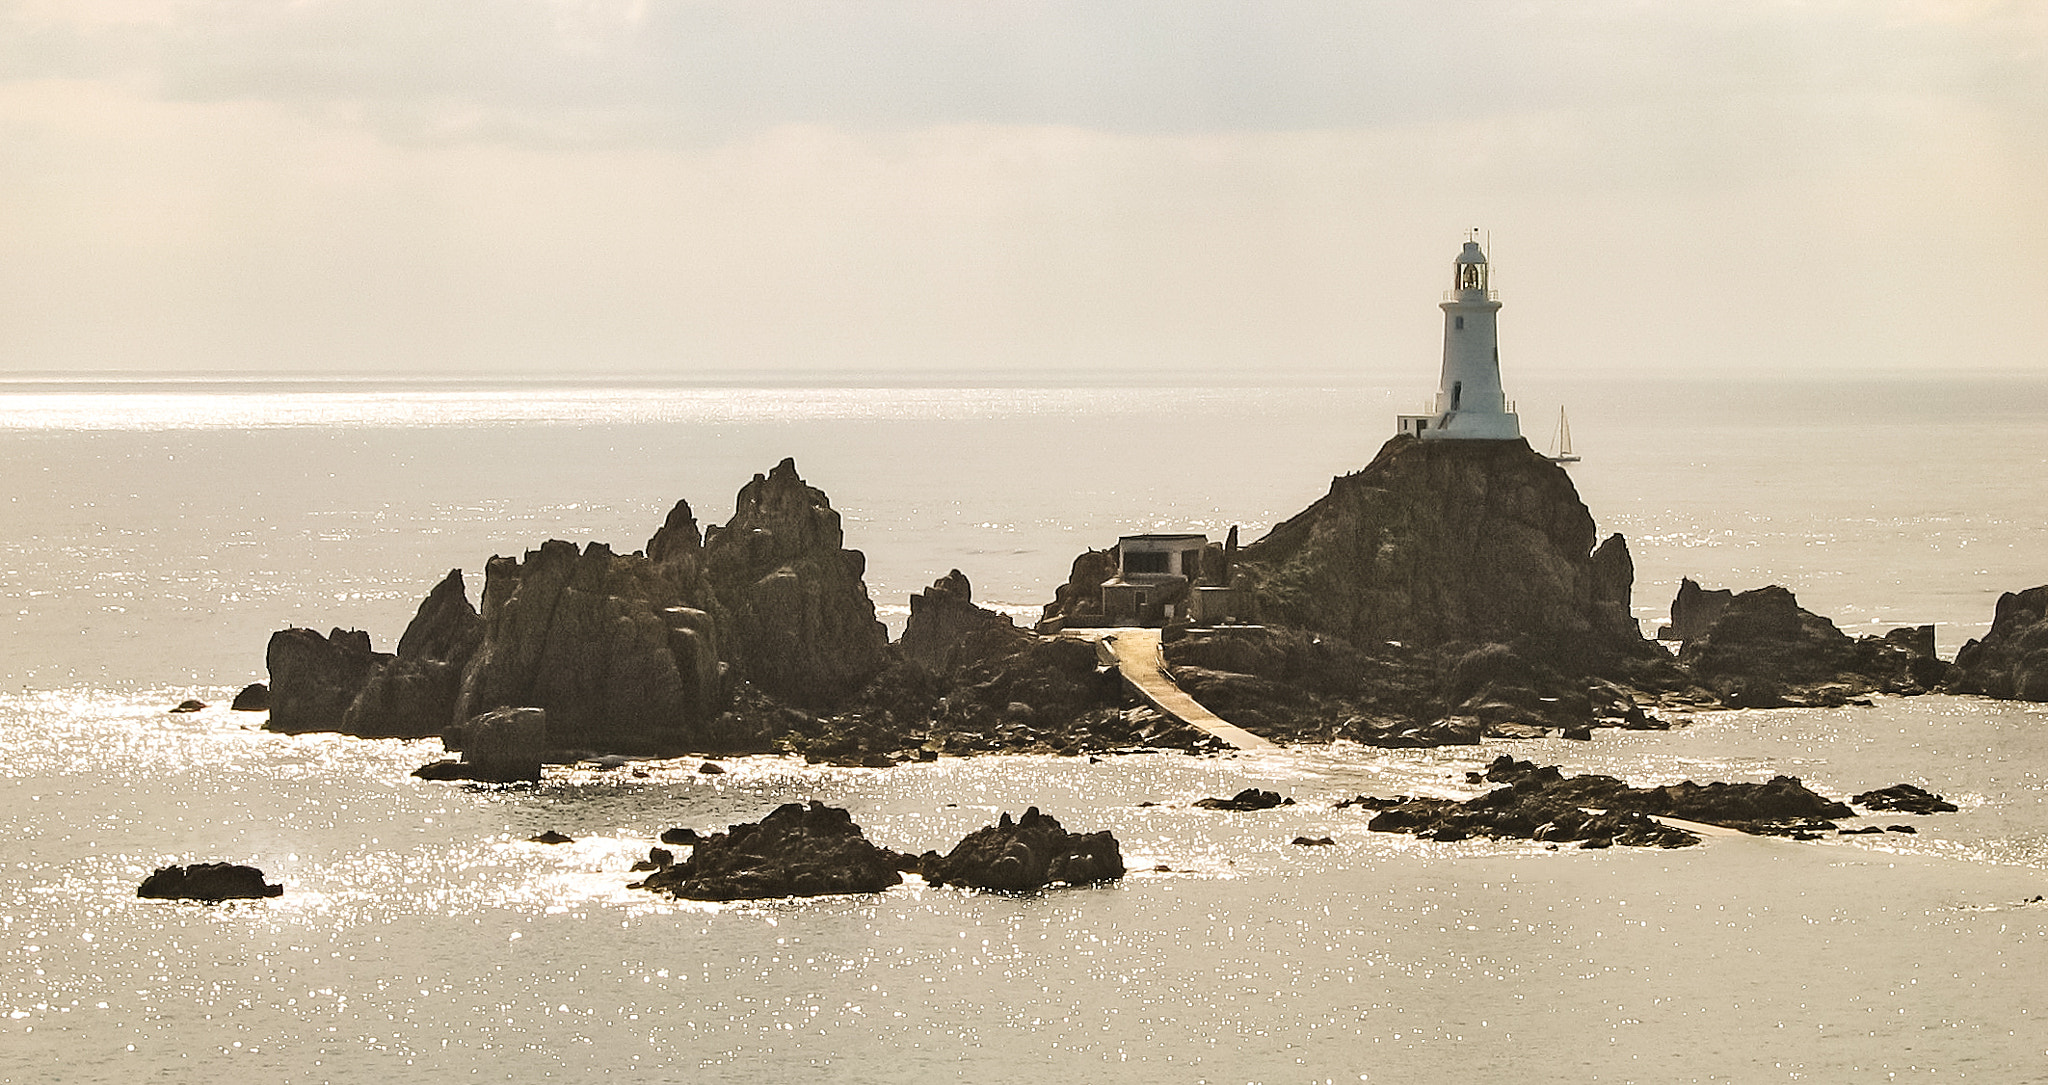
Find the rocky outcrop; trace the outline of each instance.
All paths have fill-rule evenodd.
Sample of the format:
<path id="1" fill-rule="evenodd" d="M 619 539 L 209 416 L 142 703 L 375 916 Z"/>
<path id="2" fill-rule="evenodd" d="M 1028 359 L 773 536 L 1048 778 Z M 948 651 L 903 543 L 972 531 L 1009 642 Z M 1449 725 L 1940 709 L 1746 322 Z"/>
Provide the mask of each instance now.
<path id="1" fill-rule="evenodd" d="M 312 629 L 290 628 L 272 634 L 265 657 L 270 678 L 271 710 L 264 729 L 287 733 L 340 730 L 348 709 L 375 668 L 392 658 L 389 654 L 373 652 L 367 631 L 334 629 L 324 637 Z"/>
<path id="2" fill-rule="evenodd" d="M 774 698 L 813 711 L 842 702 L 875 675 L 886 663 L 887 628 L 877 620 L 864 583 L 865 555 L 844 547 L 840 516 L 824 493 L 801 480 L 791 459 L 785 459 L 766 475 L 758 475 L 738 492 L 732 521 L 707 531 L 703 547 L 707 576 L 731 617 L 730 648 L 750 681 Z"/>
<path id="3" fill-rule="evenodd" d="M 142 898 L 199 900 L 214 902 L 232 899 L 257 899 L 282 896 L 282 884 L 267 884 L 262 870 L 250 866 L 216 862 L 159 868 L 138 887 L 137 896 Z"/>
<path id="4" fill-rule="evenodd" d="M 1968 641 L 1958 653 L 1947 689 L 2005 699 L 2048 701 L 2048 584 L 2020 592 L 2003 594 L 1998 601 L 1991 626 L 1983 638 Z"/>
<path id="5" fill-rule="evenodd" d="M 1080 627 L 1105 624 L 1101 586 L 1117 575 L 1118 557 L 1115 548 L 1103 550 L 1089 550 L 1076 557 L 1071 567 L 1068 580 L 1055 589 L 1055 599 L 1043 608 L 1040 629 L 1049 630 L 1065 625 Z"/>
<path id="6" fill-rule="evenodd" d="M 636 886 L 690 899 L 729 900 L 878 892 L 903 881 L 899 868 L 910 865 L 909 858 L 872 845 L 848 812 L 813 800 L 807 805 L 793 802 L 779 807 L 760 822 L 738 825 L 695 843 L 689 858 L 652 875 Z"/>
<path id="7" fill-rule="evenodd" d="M 1956 812 L 1959 808 L 1942 797 L 1911 784 L 1901 783 L 1887 788 L 1877 789 L 1852 796 L 1849 801 L 1870 811 L 1885 812 L 1902 812 L 1916 814 L 1929 814 L 1945 812 Z"/>
<path id="8" fill-rule="evenodd" d="M 1922 693 L 1947 669 L 1931 655 L 1931 628 L 1896 630 L 1885 636 L 1848 637 L 1829 620 L 1799 607 L 1792 592 L 1775 585 L 1740 593 L 1728 601 L 1711 625 L 1684 641 L 1677 661 L 1730 707 L 1837 706 L 1858 695 L 1874 691 Z"/>
<path id="9" fill-rule="evenodd" d="M 498 709 L 475 717 L 464 724 L 461 731 L 461 761 L 466 778 L 486 782 L 538 781 L 541 777 L 542 763 L 549 750 L 548 716 L 545 710 L 532 707 Z"/>
<path id="10" fill-rule="evenodd" d="M 1477 836 L 1577 843 L 1594 847 L 1615 845 L 1681 847 L 1697 842 L 1695 835 L 1652 820 L 1659 816 L 1773 834 L 1832 826 L 1823 819 L 1854 816 L 1850 807 L 1807 790 L 1796 778 L 1780 776 L 1764 784 L 1717 782 L 1701 785 L 1689 781 L 1653 788 L 1633 788 L 1613 777 L 1591 774 L 1566 778 L 1556 766 L 1541 767 L 1503 755 L 1471 779 L 1507 785 L 1464 802 L 1442 799 L 1417 799 L 1382 807 L 1368 827 L 1375 831 L 1403 832 L 1445 842 Z"/>
<path id="11" fill-rule="evenodd" d="M 453 715 L 465 719 L 502 706 L 535 706 L 546 710 L 549 744 L 558 748 L 632 752 L 663 752 L 720 745 L 716 714 L 720 703 L 714 630 L 709 615 L 688 605 L 670 572 L 643 555 L 615 555 L 605 545 L 593 542 L 580 551 L 570 543 L 552 540 L 518 560 L 495 556 L 487 566 L 481 614 L 485 635 L 464 677 Z"/>
<path id="12" fill-rule="evenodd" d="M 910 614 L 898 646 L 905 657 L 936 676 L 949 676 L 957 670 L 982 661 L 1014 654 L 1033 638 L 1007 616 L 973 604 L 969 579 L 956 568 L 909 599 Z"/>
<path id="13" fill-rule="evenodd" d="M 1720 617 L 1734 597 L 1734 591 L 1727 589 L 1706 590 L 1691 578 L 1683 578 L 1670 607 L 1670 623 L 1659 628 L 1657 638 L 1666 641 L 1688 641 L 1705 635 Z"/>
<path id="14" fill-rule="evenodd" d="M 437 737 L 457 719 L 457 705 L 464 669 L 484 637 L 483 621 L 468 600 L 461 571 L 455 568 L 427 594 L 400 641 L 395 656 L 376 665 L 345 712 L 339 730 L 363 737 Z"/>
<path id="15" fill-rule="evenodd" d="M 254 682 L 246 686 L 236 694 L 231 704 L 231 711 L 268 711 L 270 707 L 270 692 L 266 683 Z"/>
<path id="16" fill-rule="evenodd" d="M 1285 805 L 1294 805 L 1294 799 L 1283 797 L 1276 792 L 1247 787 L 1230 798 L 1210 797 L 1194 801 L 1193 808 L 1243 812 L 1272 809 Z"/>
<path id="17" fill-rule="evenodd" d="M 1070 834 L 1055 819 L 1031 807 L 1016 821 L 1006 811 L 997 823 L 975 831 L 944 856 L 928 852 L 920 861 L 921 874 L 928 883 L 1014 892 L 1040 890 L 1055 884 L 1078 885 L 1118 879 L 1127 873 L 1118 842 L 1108 830 L 1087 834 Z"/>
<path id="18" fill-rule="evenodd" d="M 1241 550 L 1235 565 L 1260 621 L 1337 635 L 1362 648 L 1391 641 L 1427 647 L 1455 642 L 1508 644 L 1524 657 L 1552 662 L 1575 672 L 1600 670 L 1654 651 L 1626 612 L 1630 569 L 1624 544 L 1611 540 L 1596 564 L 1594 523 L 1565 471 L 1518 441 L 1424 441 L 1405 435 L 1389 441 L 1366 469 L 1334 480 L 1328 495 Z"/>

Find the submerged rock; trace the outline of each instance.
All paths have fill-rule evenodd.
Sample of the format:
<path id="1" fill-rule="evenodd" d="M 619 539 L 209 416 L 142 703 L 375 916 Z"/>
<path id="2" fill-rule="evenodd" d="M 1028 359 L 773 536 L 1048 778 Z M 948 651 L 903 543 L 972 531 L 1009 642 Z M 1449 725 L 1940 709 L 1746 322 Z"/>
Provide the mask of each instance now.
<path id="1" fill-rule="evenodd" d="M 1952 691 L 2008 699 L 2048 702 L 2048 584 L 2013 593 L 2005 593 L 1999 598 L 1991 627 L 1981 640 L 1970 640 L 1958 651 L 1954 673 L 1946 685 Z"/>
<path id="2" fill-rule="evenodd" d="M 1198 800 L 1191 805 L 1197 808 L 1232 811 L 1256 811 L 1276 808 L 1283 805 L 1294 805 L 1293 798 L 1284 798 L 1275 792 L 1251 788 L 1246 788 L 1230 798 L 1211 797 Z"/>
<path id="3" fill-rule="evenodd" d="M 998 823 L 973 832 L 944 856 L 927 852 L 919 867 L 927 883 L 1016 892 L 1039 890 L 1054 884 L 1077 885 L 1118 879 L 1127 873 L 1118 843 L 1108 830 L 1083 835 L 1067 832 L 1056 819 L 1031 807 L 1016 821 L 1005 811 Z"/>
<path id="4" fill-rule="evenodd" d="M 282 896 L 283 885 L 266 883 L 262 870 L 244 865 L 215 862 L 159 868 L 138 887 L 137 896 L 145 898 L 214 901 L 233 899 L 255 899 Z"/>
<path id="5" fill-rule="evenodd" d="M 1944 812 L 1956 812 L 1959 808 L 1942 797 L 1910 784 L 1900 783 L 1888 788 L 1877 789 L 1852 796 L 1850 802 L 1871 811 L 1928 814 Z"/>
<path id="6" fill-rule="evenodd" d="M 236 694 L 231 704 L 231 711 L 267 711 L 270 707 L 270 690 L 264 682 L 254 682 L 246 686 Z"/>
<path id="7" fill-rule="evenodd" d="M 1599 775 L 1567 777 L 1555 766 L 1541 767 L 1503 755 L 1490 764 L 1481 778 L 1507 785 L 1463 802 L 1444 799 L 1418 799 L 1383 809 L 1368 825 L 1374 831 L 1401 832 L 1441 841 L 1481 836 L 1553 842 L 1580 841 L 1591 848 L 1611 845 L 1682 847 L 1698 842 L 1692 833 L 1657 822 L 1653 815 L 1731 827 L 1754 833 L 1799 835 L 1820 827 L 1834 828 L 1822 819 L 1853 815 L 1848 807 L 1807 790 L 1796 778 L 1780 776 L 1764 784 L 1718 782 L 1701 785 L 1688 781 L 1656 788 L 1632 788 L 1616 778 Z"/>
<path id="8" fill-rule="evenodd" d="M 174 714 L 186 714 L 199 712 L 205 710 L 208 706 L 205 702 L 194 699 L 186 699 L 168 711 Z"/>
<path id="9" fill-rule="evenodd" d="M 791 803 L 779 807 L 760 822 L 739 825 L 696 842 L 689 858 L 654 874 L 636 886 L 692 899 L 728 900 L 877 892 L 902 882 L 900 870 L 908 858 L 870 844 L 848 811 L 813 800 L 809 804 Z"/>

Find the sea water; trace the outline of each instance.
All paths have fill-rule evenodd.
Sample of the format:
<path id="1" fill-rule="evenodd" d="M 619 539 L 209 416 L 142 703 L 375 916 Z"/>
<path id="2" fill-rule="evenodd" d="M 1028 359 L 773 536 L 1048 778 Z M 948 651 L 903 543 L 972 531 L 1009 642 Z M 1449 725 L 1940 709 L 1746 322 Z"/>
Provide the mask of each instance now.
<path id="1" fill-rule="evenodd" d="M 787 455 L 840 509 L 883 617 L 899 629 L 909 593 L 957 566 L 985 604 L 1034 614 L 1079 551 L 1146 529 L 1259 534 L 1368 461 L 1408 400 L 1370 383 L 1268 387 L 691 386 L 657 382 L 221 381 L 0 382 L 0 444 L 10 481 L 0 559 L 5 645 L 0 761 L 9 829 L 0 848 L 0 1080 L 524 1081 L 615 1076 L 658 1081 L 1644 1081 L 2047 1080 L 2048 708 L 1964 697 L 1880 698 L 1869 708 L 1693 713 L 1672 730 L 1417 752 L 1323 745 L 1233 756 L 992 757 L 865 771 L 753 758 L 554 770 L 539 788 L 495 791 L 411 779 L 439 743 L 271 735 L 218 705 L 261 671 L 267 633 L 287 625 L 365 627 L 388 650 L 424 592 L 451 567 L 468 571 L 553 537 L 638 549 L 679 497 L 716 524 L 738 486 Z M 1525 433 L 1545 444 L 1552 401 L 1568 402 L 1581 463 L 1570 468 L 1602 531 L 1624 531 L 1637 563 L 1637 615 L 1653 624 L 1682 576 L 1737 589 L 1781 582 L 1852 633 L 1934 622 L 1945 654 L 1987 626 L 1998 593 L 2048 581 L 2048 383 L 1983 379 L 1570 386 L 1521 390 Z M 1835 797 L 1903 780 L 1947 794 L 1959 814 L 1866 818 L 1919 831 L 1812 841 L 1721 837 L 1682 851 L 1557 850 L 1523 842 L 1432 843 L 1367 831 L 1353 794 L 1471 794 L 1464 773 L 1501 752 L 1646 783 L 1794 775 Z M 1038 805 L 1074 830 L 1113 829 L 1135 873 L 1118 885 L 1018 897 L 906 885 L 879 895 L 723 905 L 677 903 L 625 888 L 630 864 L 669 826 L 717 829 L 806 797 L 846 806 L 881 845 L 942 850 L 1003 812 Z M 215 906 L 137 900 L 133 887 L 159 864 L 206 860 L 250 861 L 288 888 L 280 899 Z M 1278 789 L 1296 804 L 1255 814 L 1195 810 L 1189 802 L 1249 786 Z M 186 716 L 164 710 L 195 695 L 218 706 Z M 528 843 L 551 828 L 574 844 Z"/>

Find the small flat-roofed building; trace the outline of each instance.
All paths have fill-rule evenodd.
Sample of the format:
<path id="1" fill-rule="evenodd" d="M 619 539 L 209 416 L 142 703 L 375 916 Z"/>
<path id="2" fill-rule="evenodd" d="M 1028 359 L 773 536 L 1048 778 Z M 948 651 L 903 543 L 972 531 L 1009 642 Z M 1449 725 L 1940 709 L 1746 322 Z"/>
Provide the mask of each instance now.
<path id="1" fill-rule="evenodd" d="M 1119 538 L 1117 575 L 1102 585 L 1103 614 L 1110 625 L 1161 625 L 1187 616 L 1193 586 L 1201 576 L 1201 556 L 1209 541 L 1203 534 L 1143 534 Z"/>

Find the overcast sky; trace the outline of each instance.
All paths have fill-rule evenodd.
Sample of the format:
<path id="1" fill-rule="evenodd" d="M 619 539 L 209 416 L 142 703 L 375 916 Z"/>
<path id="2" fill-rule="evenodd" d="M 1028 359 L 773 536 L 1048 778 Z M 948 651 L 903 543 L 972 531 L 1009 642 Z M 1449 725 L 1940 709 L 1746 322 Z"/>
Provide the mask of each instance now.
<path id="1" fill-rule="evenodd" d="M 1214 2 L 409 0 L 0 0 L 0 370 L 701 373 L 758 367 L 997 371 L 1036 366 L 1333 372 L 1434 366 L 1450 263 L 1468 226 L 1489 231 L 1506 357 L 1533 373 L 2041 367 L 2048 294 L 2048 4 L 2038 0 L 1689 0 Z"/>

